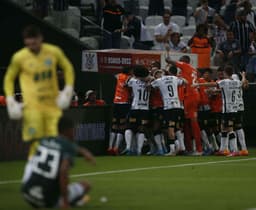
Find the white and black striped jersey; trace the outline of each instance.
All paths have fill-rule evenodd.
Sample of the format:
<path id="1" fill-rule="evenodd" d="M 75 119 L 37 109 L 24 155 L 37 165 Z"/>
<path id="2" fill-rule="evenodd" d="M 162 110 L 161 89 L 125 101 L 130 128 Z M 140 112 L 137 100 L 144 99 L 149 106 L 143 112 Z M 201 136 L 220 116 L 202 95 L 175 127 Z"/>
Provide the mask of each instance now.
<path id="1" fill-rule="evenodd" d="M 148 87 L 146 82 L 138 79 L 136 78 L 132 78 L 127 82 L 128 88 L 129 86 L 132 90 L 132 94 L 133 96 L 131 109 L 134 110 L 149 110 L 149 99 L 150 91 Z"/>
<path id="2" fill-rule="evenodd" d="M 175 109 L 183 108 L 183 104 L 181 102 L 179 98 L 179 94 L 178 89 L 179 86 L 184 84 L 184 80 L 181 79 L 175 76 L 164 76 L 160 78 L 155 80 L 151 83 L 151 86 L 154 88 L 159 88 L 161 93 L 164 104 L 164 110 Z"/>
<path id="3" fill-rule="evenodd" d="M 228 79 L 224 79 L 217 82 L 218 85 L 221 90 L 222 98 L 222 113 L 234 113 L 238 111 L 238 97 L 237 95 L 239 91 L 242 86 L 242 82 L 237 80 Z"/>
<path id="4" fill-rule="evenodd" d="M 241 87 L 237 92 L 237 97 L 238 111 L 244 111 L 244 107 L 243 92 L 243 88 Z M 237 74 L 233 74 L 232 76 L 233 80 L 235 80 L 240 81 L 239 76 Z"/>

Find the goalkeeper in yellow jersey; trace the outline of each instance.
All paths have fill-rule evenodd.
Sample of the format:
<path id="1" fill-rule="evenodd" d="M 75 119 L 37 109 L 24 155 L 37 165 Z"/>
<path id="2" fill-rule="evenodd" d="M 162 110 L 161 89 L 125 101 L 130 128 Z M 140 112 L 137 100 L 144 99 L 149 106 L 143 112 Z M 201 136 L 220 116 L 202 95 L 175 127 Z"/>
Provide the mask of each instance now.
<path id="1" fill-rule="evenodd" d="M 54 137 L 58 135 L 57 126 L 60 118 L 62 114 L 62 110 L 68 108 L 72 97 L 74 81 L 74 71 L 71 63 L 60 48 L 51 44 L 43 43 L 43 36 L 39 28 L 35 26 L 28 26 L 23 30 L 23 35 L 25 47 L 21 49 L 13 55 L 11 62 L 7 70 L 4 81 L 4 88 L 6 96 L 7 110 L 10 118 L 14 120 L 22 119 L 23 123 L 22 133 L 24 141 L 33 143 L 29 153 L 33 153 L 37 140 L 43 137 Z M 23 100 L 22 104 L 17 102 L 14 97 L 14 87 L 16 78 L 19 79 Z M 65 86 L 61 92 L 58 86 L 57 69 L 57 65 L 64 71 Z"/>

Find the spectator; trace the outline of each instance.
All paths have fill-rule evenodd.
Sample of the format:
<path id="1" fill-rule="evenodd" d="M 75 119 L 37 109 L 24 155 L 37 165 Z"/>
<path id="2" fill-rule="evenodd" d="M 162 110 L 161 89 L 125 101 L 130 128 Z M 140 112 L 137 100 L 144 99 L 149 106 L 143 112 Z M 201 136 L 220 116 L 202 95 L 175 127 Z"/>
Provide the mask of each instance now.
<path id="1" fill-rule="evenodd" d="M 226 24 L 228 25 L 232 24 L 231 23 L 235 18 L 235 16 L 237 8 L 238 0 L 231 0 L 229 4 L 227 5 L 225 10 L 224 13 L 224 17 L 223 17 Z"/>
<path id="2" fill-rule="evenodd" d="M 247 77 L 250 82 L 254 82 L 255 81 L 256 69 L 256 33 L 253 33 L 253 37 L 252 35 L 251 40 L 249 51 L 249 53 L 250 59 L 249 57 L 249 62 L 246 69 L 247 73 Z"/>
<path id="3" fill-rule="evenodd" d="M 219 66 L 223 66 L 227 64 L 231 64 L 233 66 L 236 73 L 239 72 L 239 67 L 238 69 L 239 64 L 241 51 L 240 42 L 236 39 L 235 39 L 233 31 L 229 30 L 226 34 L 227 40 L 221 43 L 218 47 L 216 51 L 215 59 L 215 65 Z"/>
<path id="4" fill-rule="evenodd" d="M 129 36 L 129 37 L 133 36 L 135 40 L 134 39 L 133 48 L 135 49 L 139 49 L 150 50 L 153 45 L 152 40 L 151 42 L 147 41 L 146 40 L 143 36 L 143 30 L 146 30 L 141 20 L 136 17 L 135 15 L 130 12 L 127 12 L 125 16 L 127 16 L 126 17 L 125 21 L 127 25 L 124 31 L 124 35 Z M 145 32 L 146 34 L 146 31 Z"/>
<path id="5" fill-rule="evenodd" d="M 212 36 L 215 43 L 215 46 L 219 46 L 219 44 L 225 41 L 226 41 L 226 37 L 227 27 L 224 22 L 221 18 L 216 18 L 214 21 L 214 23 L 211 27 L 210 25 L 211 35 Z"/>
<path id="6" fill-rule="evenodd" d="M 225 5 L 226 1 L 227 0 L 208 0 L 209 4 L 209 6 L 213 8 L 213 10 L 214 8 L 216 12 L 219 13 L 222 6 Z"/>
<path id="7" fill-rule="evenodd" d="M 194 14 L 194 16 L 196 21 L 196 25 L 209 23 L 213 23 L 213 20 L 216 14 L 215 10 L 213 8 L 209 7 L 208 2 L 208 0 L 201 0 L 201 6 L 197 8 Z"/>
<path id="8" fill-rule="evenodd" d="M 247 13 L 243 8 L 239 8 L 236 13 L 236 20 L 231 23 L 230 28 L 233 31 L 235 39 L 239 40 L 241 48 L 241 68 L 244 69 L 248 63 L 249 57 L 248 53 L 250 44 L 250 37 L 255 30 L 255 29 L 252 24 L 248 21 L 247 20 Z"/>
<path id="9" fill-rule="evenodd" d="M 171 19 L 171 15 L 170 11 L 165 11 L 164 15 L 163 16 L 163 23 L 160 24 L 156 26 L 154 34 L 155 36 L 156 44 L 155 49 L 160 50 L 164 50 L 165 48 L 165 44 L 169 42 L 170 41 L 170 37 L 173 32 L 175 32 L 180 33 L 180 29 L 178 25 L 170 21 Z"/>
<path id="10" fill-rule="evenodd" d="M 169 43 L 168 48 L 169 46 L 171 53 L 172 51 L 174 52 L 187 53 L 187 45 L 185 43 L 180 40 L 180 35 L 181 37 L 180 33 L 177 33 L 175 32 L 171 34 L 170 42 Z"/>
<path id="11" fill-rule="evenodd" d="M 148 15 L 151 16 L 157 15 L 162 16 L 164 13 L 164 0 L 149 0 L 149 8 Z"/>
<path id="12" fill-rule="evenodd" d="M 85 99 L 85 103 L 82 105 L 86 107 L 89 106 L 103 106 L 105 105 L 105 101 L 104 100 L 100 100 L 96 98 L 96 92 L 93 90 L 89 90 L 86 92 Z"/>
<path id="13" fill-rule="evenodd" d="M 186 25 L 188 25 L 189 18 L 187 12 L 188 0 L 172 0 L 172 15 L 184 16 L 186 19 Z"/>
<path id="14" fill-rule="evenodd" d="M 239 7 L 243 7 L 247 13 L 247 19 L 254 27 L 255 29 L 256 23 L 256 15 L 255 11 L 252 10 L 252 5 L 249 0 L 246 0 L 242 1 L 239 5 Z"/>
<path id="15" fill-rule="evenodd" d="M 197 26 L 195 35 L 194 35 L 188 43 L 191 49 L 191 52 L 197 54 L 198 56 L 198 68 L 201 69 L 209 68 L 210 66 L 211 49 L 213 44 L 209 38 L 207 37 L 208 29 L 207 25 L 203 24 L 201 24 Z"/>
<path id="16" fill-rule="evenodd" d="M 123 16 L 125 12 L 123 8 L 118 4 L 116 0 L 107 0 L 105 6 L 103 10 L 103 19 L 104 17 L 103 27 L 106 31 L 104 33 L 104 38 L 103 42 L 104 46 L 102 46 L 106 49 L 109 49 L 114 48 L 119 49 L 120 47 L 121 38 L 122 26 L 123 24 L 121 20 L 122 14 Z"/>

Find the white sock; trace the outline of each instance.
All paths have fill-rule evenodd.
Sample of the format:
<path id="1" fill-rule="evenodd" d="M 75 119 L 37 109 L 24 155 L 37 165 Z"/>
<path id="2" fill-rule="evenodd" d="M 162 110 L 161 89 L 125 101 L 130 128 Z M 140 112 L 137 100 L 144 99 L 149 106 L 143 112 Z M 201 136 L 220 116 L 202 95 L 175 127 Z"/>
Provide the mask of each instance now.
<path id="1" fill-rule="evenodd" d="M 166 145 L 165 138 L 164 134 L 161 134 L 161 138 L 162 146 L 164 150 L 164 152 L 167 152 L 168 151 Z"/>
<path id="2" fill-rule="evenodd" d="M 228 150 L 228 137 L 221 137 L 221 144 L 220 151 Z"/>
<path id="3" fill-rule="evenodd" d="M 142 151 L 143 146 L 145 138 L 145 137 L 144 133 L 137 133 L 139 134 L 135 136 L 137 136 L 137 153 L 140 155 Z"/>
<path id="4" fill-rule="evenodd" d="M 114 143 L 116 137 L 116 133 L 112 132 L 110 132 L 109 146 L 110 150 L 113 146 L 113 142 Z"/>
<path id="5" fill-rule="evenodd" d="M 211 149 L 212 147 L 212 146 L 209 141 L 207 134 L 205 130 L 201 130 L 201 137 L 203 141 L 203 142 L 205 145 L 207 149 Z"/>
<path id="6" fill-rule="evenodd" d="M 239 142 L 242 150 L 247 150 L 247 148 L 245 138 L 245 134 L 243 129 L 240 129 L 236 131 Z"/>
<path id="7" fill-rule="evenodd" d="M 212 144 L 215 151 L 218 151 L 219 149 L 219 148 L 216 138 L 214 134 L 213 133 L 211 137 L 212 141 Z"/>
<path id="8" fill-rule="evenodd" d="M 170 144 L 170 152 L 175 152 L 175 144 Z"/>
<path id="9" fill-rule="evenodd" d="M 159 151 L 163 150 L 162 145 L 161 138 L 161 134 L 158 134 L 154 136 L 154 140 L 156 144 L 157 148 Z"/>
<path id="10" fill-rule="evenodd" d="M 184 133 L 179 130 L 179 131 L 176 132 L 177 139 L 179 140 L 179 144 L 180 148 L 181 151 L 185 151 L 186 150 L 184 140 Z"/>
<path id="11" fill-rule="evenodd" d="M 125 136 L 126 148 L 127 150 L 131 150 L 131 146 L 133 135 L 133 134 L 132 130 L 129 129 L 125 131 Z"/>
<path id="12" fill-rule="evenodd" d="M 230 151 L 233 152 L 237 152 L 238 150 L 237 141 L 236 134 L 235 137 L 230 139 L 229 137 L 229 139 Z M 236 133 L 233 132 L 229 133 L 228 137 L 230 134 L 234 134 Z"/>
<path id="13" fill-rule="evenodd" d="M 180 147 L 179 140 L 175 140 L 175 151 L 180 151 Z"/>
<path id="14" fill-rule="evenodd" d="M 123 134 L 119 133 L 118 133 L 116 138 L 115 147 L 116 148 L 118 149 L 120 145 L 121 141 L 122 143 L 123 138 Z"/>

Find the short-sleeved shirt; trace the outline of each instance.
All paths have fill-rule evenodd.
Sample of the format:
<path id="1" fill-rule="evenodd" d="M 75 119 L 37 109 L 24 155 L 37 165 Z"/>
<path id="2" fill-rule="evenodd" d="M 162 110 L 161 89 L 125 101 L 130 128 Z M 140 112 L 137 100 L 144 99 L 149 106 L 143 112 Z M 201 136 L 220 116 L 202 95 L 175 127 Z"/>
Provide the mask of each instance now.
<path id="1" fill-rule="evenodd" d="M 239 110 L 238 107 L 238 99 L 237 95 L 240 90 L 242 86 L 242 82 L 240 81 L 228 79 L 224 79 L 217 82 L 218 85 L 221 90 L 222 96 L 222 113 L 235 113 Z"/>
<path id="2" fill-rule="evenodd" d="M 188 81 L 188 83 L 185 90 L 185 98 L 189 96 L 190 97 L 195 95 L 199 95 L 198 89 L 191 86 L 195 83 L 197 83 L 199 73 L 198 72 L 193 66 L 184 62 L 176 62 L 176 66 L 181 69 L 180 76 Z"/>
<path id="3" fill-rule="evenodd" d="M 169 42 L 170 50 L 176 52 L 180 52 L 184 49 L 188 47 L 187 46 L 184 42 L 180 41 L 177 45 L 174 45 L 171 41 Z"/>
<path id="4" fill-rule="evenodd" d="M 161 93 L 164 104 L 164 110 L 175 109 L 180 109 L 182 108 L 182 104 L 179 97 L 179 91 L 178 87 L 184 84 L 184 80 L 181 79 L 175 76 L 164 76 L 160 78 L 155 80 L 151 83 L 152 87 L 157 88 L 159 88 Z"/>
<path id="5" fill-rule="evenodd" d="M 236 39 L 240 41 L 240 45 L 242 50 L 242 52 L 246 52 L 247 54 L 250 44 L 250 33 L 255 32 L 255 29 L 253 25 L 248 21 L 244 22 L 244 23 L 240 21 L 236 20 L 237 21 L 232 22 L 230 26 L 230 28 L 233 32 Z"/>
<path id="6" fill-rule="evenodd" d="M 154 33 L 155 36 L 160 35 L 165 36 L 167 33 L 169 29 L 171 29 L 173 33 L 174 32 L 180 33 L 180 28 L 177 24 L 170 22 L 169 25 L 164 25 L 166 24 L 162 23 L 156 26 Z M 155 47 L 160 50 L 164 50 L 165 48 L 164 49 L 164 45 L 165 44 L 156 42 L 157 46 Z"/>
<path id="7" fill-rule="evenodd" d="M 132 78 L 127 82 L 128 88 L 129 86 L 132 90 L 132 96 L 133 96 L 131 109 L 134 110 L 149 110 L 149 102 L 150 92 L 146 82 L 136 78 Z"/>
<path id="8" fill-rule="evenodd" d="M 224 54 L 228 54 L 229 53 L 232 51 L 240 50 L 241 48 L 240 46 L 240 42 L 239 41 L 235 39 L 236 40 L 230 41 L 227 40 L 223 42 L 218 46 L 218 50 L 221 50 Z"/>
<path id="9" fill-rule="evenodd" d="M 35 154 L 32 158 L 27 164 L 23 180 L 22 189 L 23 194 L 30 199 L 39 206 L 46 207 L 54 207 L 57 203 L 59 199 L 60 195 L 60 170 L 59 170 L 62 162 L 64 159 L 69 161 L 72 166 L 73 164 L 73 159 L 77 151 L 77 146 L 64 138 L 60 137 L 54 138 L 46 138 L 41 140 Z"/>

